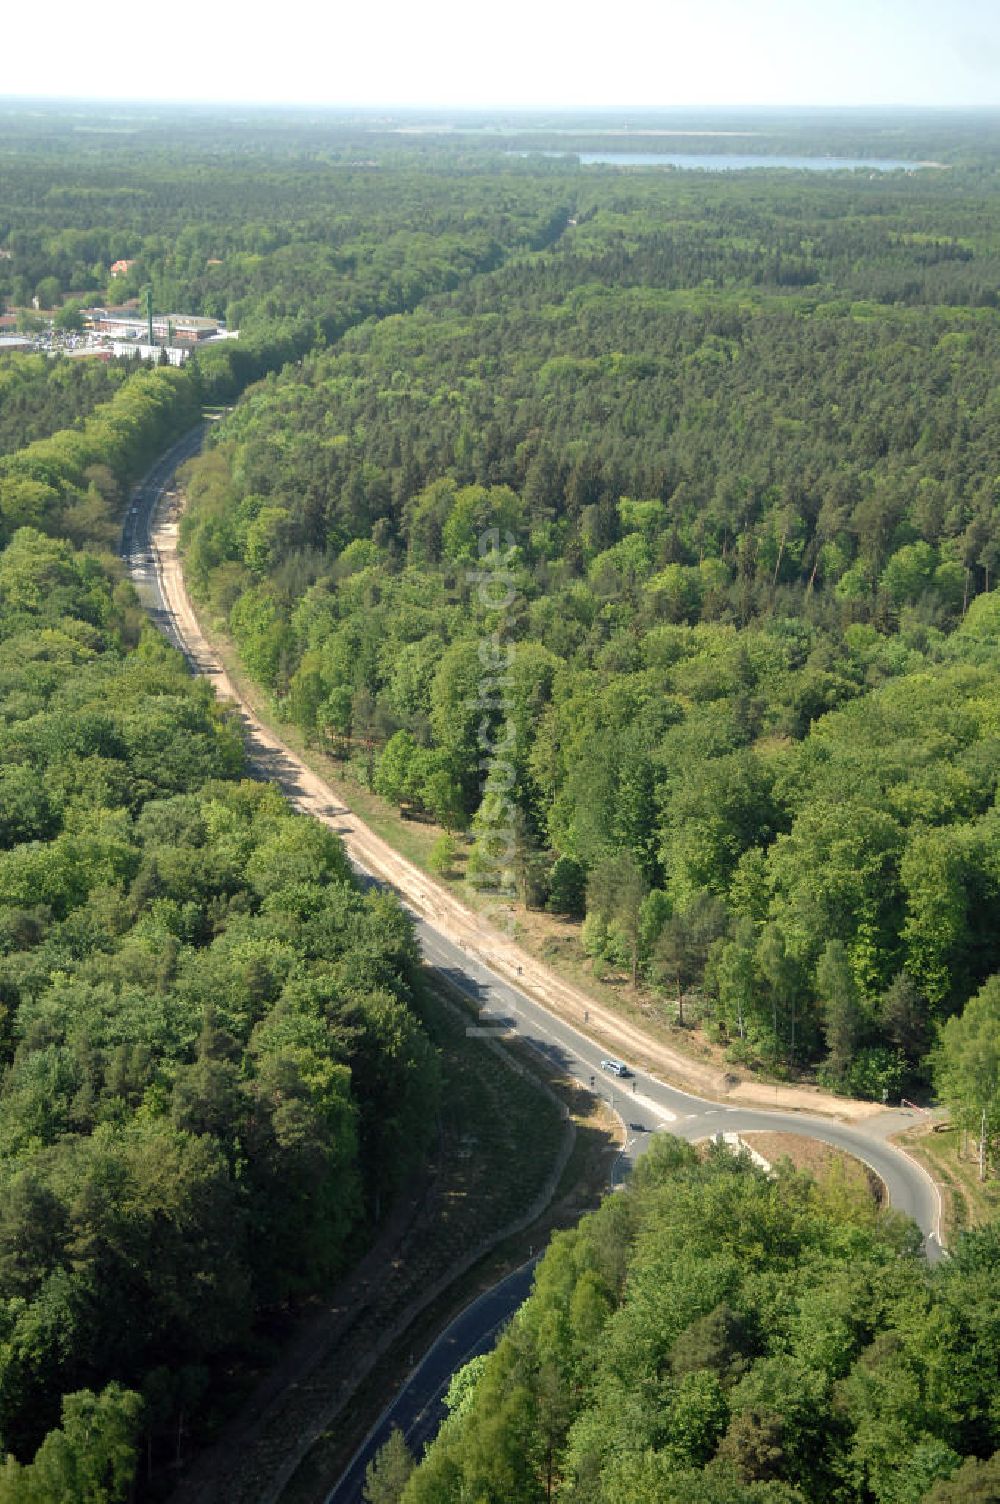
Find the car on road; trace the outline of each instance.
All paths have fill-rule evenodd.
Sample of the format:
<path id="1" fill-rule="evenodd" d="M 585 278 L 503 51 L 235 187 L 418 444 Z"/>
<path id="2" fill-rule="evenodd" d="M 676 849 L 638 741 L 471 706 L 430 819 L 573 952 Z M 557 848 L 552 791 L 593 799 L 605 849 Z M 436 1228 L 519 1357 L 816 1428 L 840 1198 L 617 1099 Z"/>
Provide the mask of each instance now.
<path id="1" fill-rule="evenodd" d="M 622 1061 L 612 1058 L 606 1058 L 601 1060 L 601 1069 L 609 1073 L 619 1077 L 627 1077 L 631 1074 L 628 1067 Z"/>

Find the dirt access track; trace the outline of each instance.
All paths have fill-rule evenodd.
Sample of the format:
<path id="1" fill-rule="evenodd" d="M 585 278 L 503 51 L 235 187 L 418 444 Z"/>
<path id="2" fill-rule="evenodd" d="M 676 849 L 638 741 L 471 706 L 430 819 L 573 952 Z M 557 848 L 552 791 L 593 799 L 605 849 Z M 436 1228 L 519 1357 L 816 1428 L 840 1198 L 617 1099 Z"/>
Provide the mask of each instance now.
<path id="1" fill-rule="evenodd" d="M 296 809 L 319 819 L 335 830 L 355 864 L 399 892 L 406 905 L 461 949 L 612 1053 L 625 1057 L 671 1083 L 707 1099 L 757 1107 L 826 1114 L 849 1122 L 883 1115 L 885 1110 L 876 1104 L 838 1097 L 802 1086 L 783 1086 L 742 1079 L 674 1050 L 565 981 L 482 916 L 474 912 L 378 836 L 350 809 L 343 788 L 322 779 L 282 742 L 236 691 L 219 657 L 203 633 L 186 590 L 178 550 L 178 529 L 183 500 L 179 492 L 167 493 L 152 519 L 152 543 L 160 592 L 173 627 L 195 669 L 211 683 L 218 697 L 235 705 L 246 730 L 249 760 L 255 771 L 275 782 Z"/>

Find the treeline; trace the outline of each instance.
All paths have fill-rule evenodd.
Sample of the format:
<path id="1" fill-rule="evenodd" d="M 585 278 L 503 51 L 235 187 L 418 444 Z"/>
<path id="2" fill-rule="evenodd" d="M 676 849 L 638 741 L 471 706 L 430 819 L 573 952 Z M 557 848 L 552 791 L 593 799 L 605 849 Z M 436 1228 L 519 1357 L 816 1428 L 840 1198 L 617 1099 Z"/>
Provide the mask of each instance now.
<path id="1" fill-rule="evenodd" d="M 110 548 L 118 532 L 118 519 L 129 487 L 168 445 L 195 426 L 201 416 L 201 390 L 197 370 L 166 367 L 140 372 L 116 391 L 111 400 L 94 407 L 79 428 L 63 429 L 0 459 L 0 545 L 22 527 L 37 528 L 80 544 L 95 543 Z"/>
<path id="2" fill-rule="evenodd" d="M 999 355 L 993 315 L 861 316 L 768 306 L 746 308 L 704 295 L 686 302 L 653 289 L 579 288 L 547 307 L 531 307 L 538 292 L 528 269 L 529 306 L 516 304 L 508 271 L 446 305 L 354 332 L 338 355 L 312 358 L 275 388 L 253 392 L 227 429 L 246 451 L 246 491 L 290 512 L 280 544 L 281 561 L 295 558 L 301 574 L 376 525 L 409 556 L 415 547 L 429 565 L 460 563 L 441 546 L 448 501 L 425 490 L 439 480 L 512 488 L 520 498 L 511 515 L 525 559 L 591 574 L 608 600 L 645 594 L 655 620 L 747 622 L 757 615 L 831 608 L 838 620 L 864 618 L 891 627 L 901 607 L 920 604 L 936 625 L 955 621 L 973 594 L 995 582 L 1000 549 L 992 458 L 1000 437 L 991 374 Z M 466 306 L 495 288 L 505 310 L 468 317 Z M 290 428 L 299 436 L 274 464 L 275 435 Z M 620 507 L 622 496 L 649 505 L 640 522 Z"/>
<path id="3" fill-rule="evenodd" d="M 486 1504 L 835 1504 L 965 1504 L 995 1498 L 1000 1474 L 1000 1439 L 994 1397 L 999 1378 L 1000 1296 L 995 1228 L 964 1235 L 949 1260 L 930 1270 L 919 1256 L 916 1229 L 855 1202 L 834 1179 L 821 1187 L 786 1164 L 773 1180 L 721 1148 L 699 1163 L 695 1149 L 658 1135 L 629 1186 L 571 1232 L 557 1233 L 537 1272 L 533 1293 L 491 1355 L 462 1368 L 451 1383 L 445 1425 L 401 1491 L 382 1491 L 377 1497 L 409 1504 L 448 1504 L 473 1498 Z"/>
<path id="4" fill-rule="evenodd" d="M 428 123 L 421 134 L 421 146 L 443 156 L 482 156 L 487 152 L 548 153 L 550 158 L 532 157 L 535 171 L 555 167 L 551 154 L 621 151 L 656 154 L 676 150 L 688 157 L 724 153 L 861 158 L 856 181 L 864 171 L 863 158 L 889 158 L 908 162 L 958 164 L 989 179 L 994 177 L 1000 138 L 995 116 L 985 111 L 936 111 L 895 109 L 890 112 L 868 112 L 862 109 L 731 109 L 725 108 L 634 110 L 597 120 L 592 112 L 567 110 L 528 112 L 464 111 L 450 120 L 440 115 L 437 132 Z M 345 136 L 353 125 L 359 139 L 386 148 L 401 141 L 390 120 L 383 116 L 377 133 L 373 121 L 338 121 Z"/>
<path id="5" fill-rule="evenodd" d="M 11 354 L 0 360 L 0 455 L 12 452 L 61 429 L 73 426 L 86 417 L 95 406 L 111 399 L 129 374 L 130 365 L 123 361 L 78 360 L 42 355 Z"/>
<path id="6" fill-rule="evenodd" d="M 178 1463 L 224 1412 L 223 1375 L 259 1346 L 258 1317 L 325 1288 L 364 1249 L 379 1215 L 425 1152 L 437 1120 L 438 1062 L 418 1019 L 418 954 L 410 925 L 392 897 L 359 892 L 335 835 L 291 812 L 275 790 L 245 780 L 239 727 L 147 625 L 117 562 L 22 524 L 0 552 L 0 1312 L 0 1499 L 23 1500 L 157 1498 L 168 1490 Z M 167 370 L 137 376 L 82 429 L 57 435 L 4 462 L 5 525 L 16 523 L 6 503 L 35 485 L 46 528 L 59 532 L 96 464 L 121 484 L 189 420 L 190 377 Z"/>
<path id="7" fill-rule="evenodd" d="M 927 1078 L 930 1047 L 946 1019 L 937 1073 L 975 1131 L 996 1023 L 1000 881 L 997 827 L 996 210 L 988 175 L 879 183 L 679 182 L 536 168 L 451 146 L 446 165 L 419 146 L 267 131 L 193 124 L 172 156 L 163 125 L 142 125 L 138 141 L 81 143 L 69 182 L 61 127 L 17 130 L 0 227 L 0 292 L 19 301 L 43 280 L 116 296 L 152 281 L 158 302 L 231 317 L 247 334 L 185 367 L 140 373 L 66 429 L 0 460 L 0 1448 L 0 1500 L 156 1495 L 193 1424 L 216 1419 L 217 1376 L 240 1361 L 258 1315 L 325 1286 L 356 1253 L 437 1121 L 437 1063 L 419 1023 L 417 951 L 394 901 L 357 892 L 336 839 L 242 777 L 237 729 L 148 628 L 107 548 L 132 481 L 216 399 L 265 374 L 191 473 L 184 539 L 190 583 L 227 620 L 248 668 L 296 724 L 360 766 L 384 794 L 468 834 L 468 876 L 491 869 L 498 810 L 505 815 L 510 893 L 581 919 L 592 962 L 652 985 L 672 1018 L 698 1021 L 738 1060 L 821 1070 L 832 1085 L 877 1096 Z M 635 1500 L 921 1500 L 936 1478 L 971 1488 L 994 1449 L 993 1246 L 984 1234 L 933 1277 L 920 1268 L 910 1232 L 830 1202 L 789 1175 L 772 1187 L 745 1168 L 664 1146 L 631 1192 L 558 1247 L 534 1309 L 455 1422 L 413 1496 Z M 481 638 L 497 629 L 514 651 L 503 695 L 483 709 Z M 474 588 L 484 532 L 496 527 L 509 594 L 500 608 Z M 508 768 L 482 766 L 483 736 L 510 749 Z M 110 257 L 135 258 L 131 279 L 106 283 Z"/>
<path id="8" fill-rule="evenodd" d="M 925 1082 L 935 1028 L 999 967 L 1000 871 L 995 813 L 996 573 L 1000 549 L 996 482 L 998 317 L 990 310 L 853 307 L 791 290 L 714 292 L 700 286 L 701 264 L 677 255 L 670 275 L 698 286 L 664 291 L 659 272 L 665 223 L 683 205 L 693 218 L 668 233 L 742 255 L 751 218 L 771 239 L 787 234 L 790 190 L 730 183 L 712 190 L 697 221 L 690 189 L 605 182 L 555 249 L 518 260 L 407 316 L 369 325 L 249 392 L 190 475 L 183 539 L 190 583 L 227 621 L 247 666 L 290 719 L 345 757 L 365 745 L 362 767 L 382 793 L 473 837 L 465 872 L 476 881 L 490 866 L 496 810 L 514 833 L 508 880 L 522 902 L 585 918 L 582 940 L 596 964 L 653 983 L 678 1021 L 699 1019 L 735 1060 L 821 1068 L 828 1083 L 878 1098 Z M 923 254 L 925 230 L 904 233 L 907 191 L 913 227 L 942 214 L 946 190 L 842 184 L 798 194 L 799 234 L 834 243 L 881 204 L 900 263 Z M 479 639 L 498 624 L 514 652 L 503 704 L 490 709 L 487 740 L 510 747 L 510 766 L 490 777 L 481 756 Z M 512 603 L 500 614 L 483 603 L 474 582 L 482 534 L 498 527 Z"/>
<path id="9" fill-rule="evenodd" d="M 452 286 L 471 266 L 487 267 L 513 246 L 541 244 L 562 225 L 559 189 L 524 174 L 460 176 L 423 170 L 418 163 L 323 164 L 297 153 L 257 163 L 238 150 L 206 164 L 197 152 L 161 148 L 147 153 L 134 143 L 115 165 L 113 151 L 93 163 L 81 158 L 73 185 L 66 184 L 63 158 L 46 160 L 42 146 L 11 160 L 0 235 L 7 257 L 0 262 L 0 296 L 21 307 L 37 296 L 46 308 L 72 292 L 117 302 L 151 283 L 157 305 L 167 311 L 201 312 L 254 332 L 281 319 L 326 321 L 339 331 L 361 316 L 413 305 L 422 295 Z M 120 260 L 133 263 L 127 272 L 111 277 L 111 265 Z"/>
<path id="10" fill-rule="evenodd" d="M 675 289 L 747 287 L 775 290 L 782 296 L 799 293 L 815 300 L 845 299 L 882 304 L 996 307 L 1000 293 L 1000 262 L 993 219 L 997 182 L 989 178 L 983 188 L 962 177 L 932 171 L 915 175 L 832 178 L 807 172 L 763 180 L 691 179 L 685 172 L 665 181 L 656 173 L 633 174 L 620 183 L 581 184 L 578 198 L 579 234 L 566 243 L 570 255 L 598 256 L 598 278 L 602 285 L 641 285 Z"/>
<path id="11" fill-rule="evenodd" d="M 77 135 L 72 141 L 74 177 L 67 181 L 64 125 L 55 117 L 16 129 L 6 163 L 4 201 L 0 209 L 0 305 L 53 307 L 70 295 L 86 302 L 121 302 L 151 286 L 157 311 L 195 313 L 225 319 L 241 340 L 201 353 L 207 397 L 228 400 L 246 384 L 368 318 L 407 310 L 432 293 L 454 288 L 472 272 L 496 268 L 511 253 L 547 244 L 561 232 L 572 209 L 565 182 L 524 172 L 498 173 L 488 159 L 467 171 L 449 171 L 415 153 L 351 150 L 349 138 L 260 122 L 228 132 L 212 125 L 166 132 L 154 121 L 119 143 L 104 134 L 97 153 Z M 111 267 L 121 261 L 129 266 L 112 277 Z"/>

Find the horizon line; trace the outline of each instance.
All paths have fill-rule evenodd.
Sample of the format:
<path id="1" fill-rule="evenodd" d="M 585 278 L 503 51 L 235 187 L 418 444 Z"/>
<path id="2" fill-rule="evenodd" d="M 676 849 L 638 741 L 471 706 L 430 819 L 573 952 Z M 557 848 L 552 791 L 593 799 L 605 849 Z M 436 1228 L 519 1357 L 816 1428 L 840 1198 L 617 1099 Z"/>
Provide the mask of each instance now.
<path id="1" fill-rule="evenodd" d="M 809 115 L 829 113 L 892 113 L 909 112 L 943 114 L 1000 114 L 1000 103 L 920 103 L 911 101 L 850 103 L 744 102 L 677 104 L 490 103 L 485 104 L 371 101 L 361 102 L 338 102 L 311 100 L 160 96 L 154 97 L 30 93 L 20 94 L 0 94 L 0 107 L 36 105 L 80 105 L 145 109 L 170 108 L 249 109 L 292 112 L 319 111 L 331 113 L 396 113 L 435 112 L 444 116 L 505 114 L 598 115 L 610 114 L 661 115 L 737 112 L 756 114 L 787 112 Z"/>

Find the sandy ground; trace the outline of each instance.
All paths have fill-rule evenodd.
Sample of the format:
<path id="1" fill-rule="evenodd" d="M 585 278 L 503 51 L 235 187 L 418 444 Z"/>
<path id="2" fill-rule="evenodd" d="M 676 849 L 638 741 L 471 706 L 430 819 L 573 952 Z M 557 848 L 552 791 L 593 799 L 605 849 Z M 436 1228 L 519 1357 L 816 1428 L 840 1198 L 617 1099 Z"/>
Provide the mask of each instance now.
<path id="1" fill-rule="evenodd" d="M 210 681 L 220 699 L 235 703 L 247 731 L 249 757 L 255 769 L 275 781 L 296 808 L 322 820 L 340 835 L 353 861 L 397 890 L 408 906 L 454 943 L 613 1052 L 691 1092 L 711 1099 L 756 1106 L 824 1113 L 847 1121 L 874 1117 L 883 1111 L 876 1104 L 841 1098 L 802 1086 L 782 1086 L 743 1079 L 694 1060 L 647 1035 L 641 1028 L 588 997 L 462 903 L 378 836 L 349 808 L 343 789 L 325 781 L 296 757 L 239 696 L 200 627 L 185 587 L 178 554 L 179 502 L 175 500 L 155 518 L 153 544 L 164 598 L 198 671 Z"/>
<path id="2" fill-rule="evenodd" d="M 740 1134 L 741 1139 L 773 1165 L 787 1157 L 797 1169 L 806 1170 L 819 1181 L 835 1166 L 843 1166 L 850 1183 L 863 1189 L 881 1205 L 888 1199 L 884 1184 L 876 1173 L 861 1161 L 842 1150 L 819 1140 L 792 1133 L 755 1131 Z"/>

